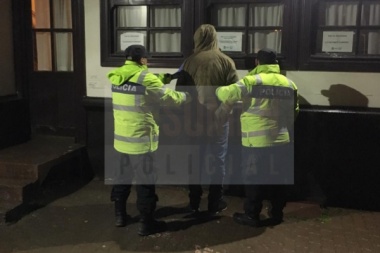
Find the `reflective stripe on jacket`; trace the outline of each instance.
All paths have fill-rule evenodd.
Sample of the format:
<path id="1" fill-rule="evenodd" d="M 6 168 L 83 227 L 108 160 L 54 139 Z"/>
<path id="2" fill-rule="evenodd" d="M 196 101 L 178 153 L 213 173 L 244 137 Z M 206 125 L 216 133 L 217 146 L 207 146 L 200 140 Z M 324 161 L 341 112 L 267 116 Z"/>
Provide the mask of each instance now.
<path id="1" fill-rule="evenodd" d="M 160 78 L 164 75 L 157 76 L 152 73 L 148 72 L 147 67 L 140 65 L 135 62 L 127 60 L 123 66 L 109 73 L 108 77 L 112 84 L 112 98 L 114 118 L 114 147 L 117 151 L 128 154 L 142 154 L 155 151 L 158 147 L 159 132 L 159 128 L 155 120 L 159 115 L 159 105 L 179 105 L 189 99 L 185 93 L 172 90 L 164 87 L 163 83 Z"/>
<path id="2" fill-rule="evenodd" d="M 288 127 L 291 126 L 299 110 L 298 106 L 297 89 L 295 84 L 284 76 L 280 74 L 280 70 L 278 64 L 272 65 L 260 65 L 238 82 L 225 87 L 218 88 L 217 95 L 220 100 L 225 103 L 232 103 L 243 100 L 243 112 L 241 116 L 242 145 L 248 147 L 265 147 L 285 144 L 289 142 L 289 134 Z"/>

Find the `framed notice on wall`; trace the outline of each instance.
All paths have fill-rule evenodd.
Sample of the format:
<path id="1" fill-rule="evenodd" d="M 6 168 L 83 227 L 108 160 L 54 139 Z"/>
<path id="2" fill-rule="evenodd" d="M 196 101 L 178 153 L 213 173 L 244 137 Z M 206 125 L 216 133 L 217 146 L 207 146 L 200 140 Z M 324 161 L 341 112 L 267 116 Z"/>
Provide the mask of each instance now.
<path id="1" fill-rule="evenodd" d="M 125 50 L 128 46 L 132 45 L 136 45 L 136 44 L 145 46 L 144 43 L 144 34 L 138 33 L 129 32 L 125 32 L 120 35 L 120 50 Z"/>
<path id="2" fill-rule="evenodd" d="M 322 46 L 322 52 L 328 52 L 347 53 L 352 53 L 353 51 L 354 32 L 352 31 L 324 31 L 323 33 Z"/>
<path id="3" fill-rule="evenodd" d="M 243 33 L 239 32 L 219 32 L 217 33 L 218 37 L 218 41 L 219 47 L 222 51 L 242 52 L 242 41 Z"/>

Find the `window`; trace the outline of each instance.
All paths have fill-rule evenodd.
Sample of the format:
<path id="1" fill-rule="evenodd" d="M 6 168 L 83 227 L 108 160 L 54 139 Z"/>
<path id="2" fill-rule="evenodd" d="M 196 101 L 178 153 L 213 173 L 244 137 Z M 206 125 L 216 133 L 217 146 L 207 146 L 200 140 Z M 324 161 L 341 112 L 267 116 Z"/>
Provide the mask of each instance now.
<path id="1" fill-rule="evenodd" d="M 303 22 L 304 26 L 302 30 L 307 34 L 305 42 L 302 48 L 301 68 L 317 70 L 372 71 L 378 71 L 378 65 L 380 62 L 380 0 L 359 0 L 341 1 L 336 0 L 332 1 L 305 1 L 306 10 Z"/>
<path id="2" fill-rule="evenodd" d="M 73 37 L 71 9 L 71 0 L 31 0 L 32 14 L 33 47 L 33 53 L 34 71 L 73 71 Z"/>
<path id="3" fill-rule="evenodd" d="M 193 24 L 191 16 L 193 5 L 192 1 L 177 0 L 155 1 L 144 0 L 140 1 L 116 0 L 101 0 L 103 6 L 102 19 L 102 66 L 118 66 L 124 62 L 124 51 L 129 45 L 136 44 L 140 44 L 145 46 L 149 52 L 150 56 L 150 66 L 161 67 L 179 67 L 186 56 L 191 53 L 192 46 Z M 191 13 L 185 14 L 185 10 Z M 107 19 L 112 21 L 107 23 Z"/>
<path id="4" fill-rule="evenodd" d="M 254 65 L 253 59 L 260 48 L 269 47 L 277 51 L 280 65 L 282 70 L 364 71 L 377 73 L 380 62 L 380 0 L 209 0 L 205 1 L 187 0 L 135 0 L 100 0 L 102 4 L 101 9 L 102 66 L 118 66 L 124 62 L 123 50 L 130 43 L 140 43 L 146 46 L 152 56 L 149 60 L 150 66 L 157 67 L 178 67 L 187 56 L 191 54 L 193 47 L 193 34 L 200 24 L 205 23 L 213 24 L 218 32 L 220 49 L 230 56 L 235 62 L 238 69 L 251 69 Z"/>
<path id="5" fill-rule="evenodd" d="M 253 67 L 253 58 L 260 48 L 269 47 L 276 49 L 279 54 L 280 66 L 285 69 L 292 69 L 296 68 L 297 46 L 294 40 L 297 35 L 297 11 L 296 7 L 298 0 L 210 0 L 206 1 L 188 0 L 141 0 L 137 1 L 123 0 L 101 0 L 101 38 L 102 42 L 101 49 L 101 66 L 118 66 L 124 62 L 123 50 L 132 43 L 145 45 L 150 54 L 149 65 L 155 67 L 178 67 L 186 57 L 192 53 L 194 32 L 202 23 L 209 23 L 214 25 L 218 31 L 221 50 L 233 58 L 238 68 L 245 69 Z"/>
<path id="6" fill-rule="evenodd" d="M 288 68 L 295 68 L 295 54 L 291 53 L 292 45 L 289 40 L 295 36 L 295 20 L 295 13 L 291 13 L 292 7 L 292 1 L 259 1 L 255 0 L 247 1 L 215 1 L 209 1 L 207 8 L 208 12 L 209 22 L 215 26 L 218 32 L 220 49 L 232 57 L 240 68 L 249 68 L 253 66 L 253 58 L 258 51 L 263 48 L 271 48 L 277 51 L 280 61 Z M 296 48 L 293 48 L 296 52 Z"/>
<path id="7" fill-rule="evenodd" d="M 220 34 L 225 35 L 226 40 L 219 41 L 222 45 L 221 50 L 230 52 L 235 51 L 242 52 L 245 54 L 250 54 L 256 52 L 260 49 L 266 47 L 274 49 L 279 53 L 281 53 L 281 45 L 283 18 L 283 4 L 270 4 L 238 4 L 234 5 L 230 4 L 226 5 L 220 4 L 215 4 L 211 10 L 213 23 L 215 23 L 216 28 Z M 235 41 L 227 39 L 233 36 L 240 42 L 238 48 L 234 48 Z M 230 37 L 226 36 L 231 33 Z"/>
<path id="8" fill-rule="evenodd" d="M 116 27 L 117 51 L 122 52 L 131 44 L 142 44 L 152 53 L 180 53 L 181 51 L 181 10 L 179 6 L 161 6 L 157 7 L 139 6 L 121 6 L 116 8 Z"/>

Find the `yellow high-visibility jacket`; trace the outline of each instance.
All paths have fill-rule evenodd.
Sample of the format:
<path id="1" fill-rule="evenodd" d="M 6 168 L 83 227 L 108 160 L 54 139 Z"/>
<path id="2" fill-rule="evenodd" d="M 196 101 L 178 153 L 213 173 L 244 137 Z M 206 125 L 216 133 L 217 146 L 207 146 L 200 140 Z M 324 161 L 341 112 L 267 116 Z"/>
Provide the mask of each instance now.
<path id="1" fill-rule="evenodd" d="M 243 111 L 240 117 L 241 123 L 242 145 L 246 147 L 267 147 L 285 144 L 290 142 L 289 135 L 289 127 L 291 127 L 299 111 L 297 87 L 292 81 L 280 73 L 279 65 L 274 64 L 272 65 L 259 65 L 246 76 L 237 82 L 228 86 L 217 88 L 216 93 L 219 100 L 226 104 L 232 104 L 238 101 L 242 100 L 243 104 Z"/>
<path id="2" fill-rule="evenodd" d="M 165 80 L 165 75 L 158 75 L 148 72 L 147 66 L 139 64 L 133 61 L 127 60 L 124 65 L 108 73 L 107 77 L 110 81 L 112 85 L 112 97 L 114 120 L 114 148 L 121 153 L 132 154 L 143 154 L 157 150 L 158 146 L 159 132 L 159 127 L 155 120 L 159 115 L 159 106 L 181 105 L 182 103 L 187 102 L 191 99 L 187 93 L 175 91 L 164 87 L 163 81 L 167 82 L 171 80 Z"/>

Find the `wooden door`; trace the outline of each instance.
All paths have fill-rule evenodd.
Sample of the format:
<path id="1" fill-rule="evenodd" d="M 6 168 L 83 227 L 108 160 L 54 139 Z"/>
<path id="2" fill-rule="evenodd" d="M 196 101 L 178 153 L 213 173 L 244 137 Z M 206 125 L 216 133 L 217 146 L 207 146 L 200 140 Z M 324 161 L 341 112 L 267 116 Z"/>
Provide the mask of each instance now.
<path id="1" fill-rule="evenodd" d="M 25 45 L 27 49 L 26 66 L 28 93 L 32 133 L 75 137 L 80 141 L 84 141 L 85 131 L 85 111 L 82 105 L 82 99 L 85 94 L 85 70 L 84 35 L 84 5 L 83 0 L 16 0 L 27 2 L 26 7 L 25 23 L 28 28 L 25 37 Z"/>

